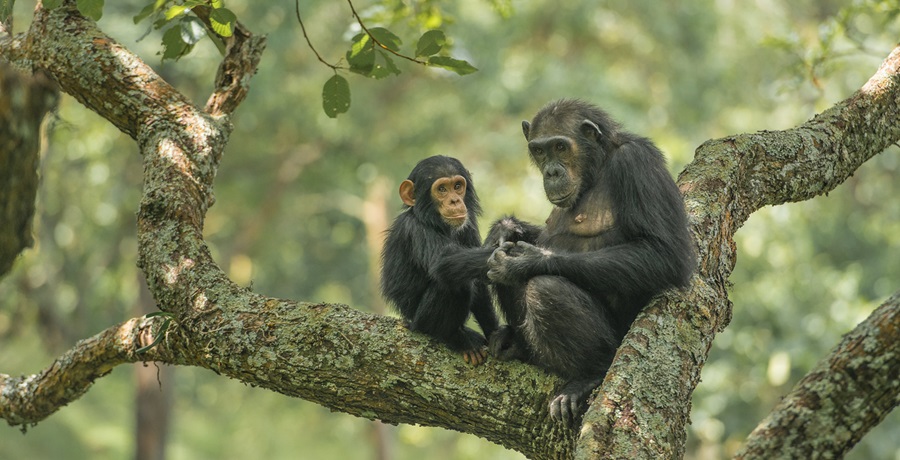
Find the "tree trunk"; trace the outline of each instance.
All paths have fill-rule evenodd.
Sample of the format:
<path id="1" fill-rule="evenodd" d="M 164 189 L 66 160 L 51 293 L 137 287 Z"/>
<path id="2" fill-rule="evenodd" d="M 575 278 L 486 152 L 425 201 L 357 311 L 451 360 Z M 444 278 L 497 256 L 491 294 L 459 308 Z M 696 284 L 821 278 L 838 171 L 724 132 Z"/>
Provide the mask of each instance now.
<path id="1" fill-rule="evenodd" d="M 135 426 L 135 452 L 134 459 L 139 460 L 165 460 L 166 445 L 170 426 L 174 393 L 174 378 L 175 372 L 173 367 L 156 363 L 143 363 L 135 366 L 135 381 L 136 385 L 135 404 L 136 421 Z M 150 293 L 142 278 L 140 284 L 140 293 L 136 310 L 138 314 L 143 315 L 157 311 Z"/>
<path id="2" fill-rule="evenodd" d="M 57 107 L 59 96 L 58 89 L 40 72 L 32 76 L 22 75 L 6 63 L 0 62 L 0 276 L 5 275 L 12 266 L 15 259 L 23 249 L 32 245 L 32 222 L 38 185 L 38 170 L 41 141 L 41 125 L 46 115 Z"/>

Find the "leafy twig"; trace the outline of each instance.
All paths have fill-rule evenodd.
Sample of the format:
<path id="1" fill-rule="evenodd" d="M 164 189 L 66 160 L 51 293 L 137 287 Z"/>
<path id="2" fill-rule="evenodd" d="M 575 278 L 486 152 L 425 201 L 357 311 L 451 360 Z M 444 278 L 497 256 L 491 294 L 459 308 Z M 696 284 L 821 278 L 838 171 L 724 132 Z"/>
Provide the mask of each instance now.
<path id="1" fill-rule="evenodd" d="M 309 47 L 314 53 L 320 62 L 336 71 L 341 68 L 339 65 L 334 65 L 327 62 L 322 57 L 314 47 L 311 42 L 310 38 L 309 38 L 300 14 L 299 0 L 295 0 L 296 16 L 301 27 L 303 35 Z"/>
<path id="2" fill-rule="evenodd" d="M 361 19 L 354 6 L 351 0 L 347 0 L 353 15 L 362 29 L 376 45 L 394 55 L 413 62 L 423 65 L 428 66 L 428 62 L 419 60 L 408 56 L 398 52 L 383 44 L 370 32 Z"/>

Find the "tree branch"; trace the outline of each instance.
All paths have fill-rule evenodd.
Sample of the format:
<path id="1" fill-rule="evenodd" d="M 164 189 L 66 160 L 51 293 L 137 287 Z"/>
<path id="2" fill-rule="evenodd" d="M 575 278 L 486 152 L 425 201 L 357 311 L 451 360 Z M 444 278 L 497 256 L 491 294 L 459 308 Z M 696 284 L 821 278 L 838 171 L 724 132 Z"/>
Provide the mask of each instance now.
<path id="1" fill-rule="evenodd" d="M 68 2 L 50 11 L 43 8 L 37 8 L 20 59 L 46 71 L 63 91 L 73 96 L 80 102 L 108 120 L 121 130 L 136 139 L 140 130 L 153 124 L 156 114 L 168 111 L 175 113 L 189 112 L 192 108 L 190 101 L 157 75 L 153 70 L 120 44 L 100 31 L 94 22 L 80 15 L 72 2 Z"/>
<path id="2" fill-rule="evenodd" d="M 843 338 L 838 346 L 794 387 L 748 437 L 745 445 L 734 458 L 743 459 L 798 458 L 812 458 L 816 457 L 841 458 L 872 428 L 880 423 L 900 402 L 900 387 L 897 383 L 897 371 L 900 367 L 900 290 Z"/>
<path id="3" fill-rule="evenodd" d="M 704 186 L 688 197 L 710 195 L 729 199 L 725 210 L 731 213 L 732 233 L 754 212 L 764 206 L 803 201 L 829 192 L 851 176 L 859 166 L 900 139 L 900 55 L 899 45 L 893 50 L 870 80 L 853 95 L 795 128 L 783 131 L 768 131 L 727 137 L 705 143 L 698 149 L 694 160 L 685 170 L 680 179 L 689 192 Z M 711 178 L 711 171 L 722 175 Z M 697 204 L 706 204 L 710 199 L 704 199 Z"/>
<path id="4" fill-rule="evenodd" d="M 78 342 L 73 349 L 54 361 L 52 365 L 35 375 L 14 377 L 0 373 L 0 416 L 11 425 L 21 425 L 24 431 L 29 424 L 34 424 L 50 415 L 63 406 L 81 397 L 92 385 L 95 380 L 106 375 L 118 364 L 146 361 L 175 362 L 165 342 L 144 354 L 135 354 L 137 349 L 152 342 L 155 333 L 163 322 L 163 318 L 136 318 L 110 328 L 90 338 Z"/>
<path id="5" fill-rule="evenodd" d="M 307 43 L 309 48 L 313 51 L 319 61 L 325 65 L 329 67 L 336 72 L 341 68 L 339 65 L 334 65 L 324 60 L 324 59 L 315 48 L 312 44 L 311 40 L 308 35 L 300 13 L 300 0 L 295 0 L 295 7 L 296 17 L 300 26 L 301 26 L 302 33 Z"/>
<path id="6" fill-rule="evenodd" d="M 588 411 L 577 443 L 577 458 L 594 458 L 613 452 L 622 457 L 643 458 L 673 458 L 683 454 L 692 396 L 716 332 L 727 326 L 733 309 L 727 295 L 729 278 L 735 262 L 734 233 L 753 212 L 765 205 L 804 200 L 830 191 L 849 177 L 861 164 L 900 139 L 900 49 L 896 47 L 877 72 L 857 93 L 798 127 L 784 131 L 738 135 L 708 142 L 699 147 L 693 160 L 681 174 L 677 183 L 683 191 L 699 256 L 699 268 L 688 293 L 668 292 L 656 300 L 638 317 L 624 341 L 611 368 Z"/>
<path id="7" fill-rule="evenodd" d="M 252 76 L 256 73 L 259 62 L 266 45 L 266 37 L 253 34 L 238 21 L 231 37 L 223 37 L 225 48 L 225 56 L 218 69 L 215 82 L 215 90 L 208 100 L 205 108 L 206 112 L 215 117 L 230 115 L 244 99 L 249 91 L 249 85 Z M 206 26 L 208 30 L 214 33 L 209 19 L 210 11 L 209 6 L 199 6 L 191 9 Z"/>
<path id="8" fill-rule="evenodd" d="M 378 47 L 396 56 L 424 66 L 429 66 L 428 62 L 422 61 L 413 57 L 410 57 L 398 52 L 383 44 L 372 34 L 366 26 L 357 12 L 351 0 L 347 0 L 351 10 L 352 14 L 363 31 L 373 42 Z"/>

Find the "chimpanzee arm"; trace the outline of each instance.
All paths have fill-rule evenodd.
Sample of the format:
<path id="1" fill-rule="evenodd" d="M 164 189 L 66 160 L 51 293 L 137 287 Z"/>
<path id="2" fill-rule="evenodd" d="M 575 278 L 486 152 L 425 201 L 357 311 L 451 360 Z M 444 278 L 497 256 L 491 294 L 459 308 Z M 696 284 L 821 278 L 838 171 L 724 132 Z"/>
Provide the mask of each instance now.
<path id="1" fill-rule="evenodd" d="M 683 277 L 678 272 L 681 261 L 673 260 L 677 255 L 658 244 L 642 240 L 638 240 L 592 252 L 568 254 L 554 254 L 536 261 L 534 270 L 562 276 L 588 291 L 609 293 L 614 292 L 621 293 L 627 296 L 653 295 L 669 287 L 684 285 L 678 280 Z"/>
<path id="2" fill-rule="evenodd" d="M 469 248 L 459 246 L 454 244 L 445 248 L 430 267 L 429 274 L 432 278 L 449 286 L 462 286 L 469 281 L 474 280 L 486 282 L 487 261 L 494 249 L 481 247 Z"/>
<path id="3" fill-rule="evenodd" d="M 471 310 L 486 339 L 490 339 L 491 335 L 498 329 L 499 323 L 493 305 L 491 296 L 487 286 L 483 281 L 476 281 L 473 288 Z"/>

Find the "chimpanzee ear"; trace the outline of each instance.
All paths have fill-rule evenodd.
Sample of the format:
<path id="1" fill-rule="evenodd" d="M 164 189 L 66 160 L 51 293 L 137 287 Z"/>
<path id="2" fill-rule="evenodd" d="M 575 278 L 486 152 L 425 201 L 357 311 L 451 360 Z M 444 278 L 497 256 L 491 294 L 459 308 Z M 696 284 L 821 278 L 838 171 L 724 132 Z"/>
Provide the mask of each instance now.
<path id="1" fill-rule="evenodd" d="M 599 142 L 602 135 L 602 133 L 598 125 L 591 121 L 585 118 L 581 125 L 581 133 L 589 138 Z"/>
<path id="2" fill-rule="evenodd" d="M 415 205 L 414 190 L 414 183 L 410 180 L 405 180 L 400 184 L 399 193 L 400 197 L 403 203 L 411 207 Z"/>
<path id="3" fill-rule="evenodd" d="M 527 121 L 522 121 L 522 130 L 527 140 L 528 138 L 528 137 L 530 129 L 530 123 Z"/>

